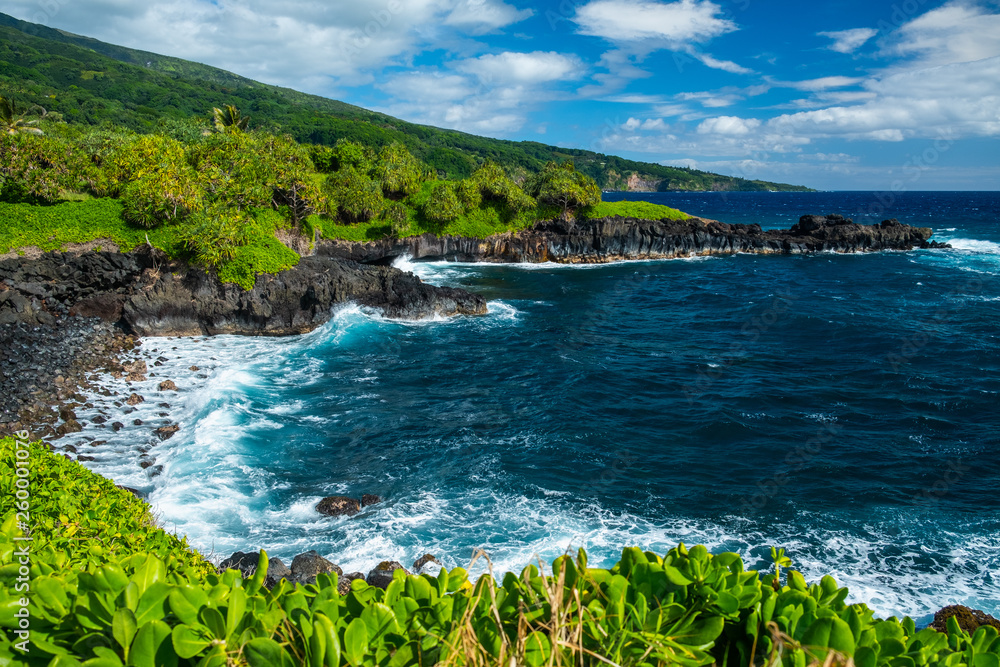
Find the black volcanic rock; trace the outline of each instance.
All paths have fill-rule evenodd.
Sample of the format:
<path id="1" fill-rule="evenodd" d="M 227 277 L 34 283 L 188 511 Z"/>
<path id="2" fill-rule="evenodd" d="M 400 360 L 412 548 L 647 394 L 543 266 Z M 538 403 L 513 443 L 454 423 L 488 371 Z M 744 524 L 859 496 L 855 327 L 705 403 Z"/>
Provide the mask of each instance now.
<path id="1" fill-rule="evenodd" d="M 316 509 L 319 513 L 330 516 L 352 516 L 358 513 L 361 508 L 361 504 L 357 499 L 345 496 L 331 496 L 322 499 L 317 505 Z"/>
<path id="2" fill-rule="evenodd" d="M 682 220 L 643 220 L 619 217 L 577 221 L 552 220 L 540 222 L 530 229 L 478 239 L 427 234 L 403 239 L 387 239 L 365 243 L 323 241 L 317 249 L 317 253 L 365 262 L 384 262 L 389 258 L 406 255 L 416 259 L 442 259 L 473 262 L 528 262 L 593 263 L 638 259 L 661 259 L 702 255 L 743 253 L 766 254 L 795 254 L 817 252 L 855 252 L 908 249 L 932 247 L 928 242 L 933 230 L 908 226 L 893 220 L 876 225 L 861 225 L 839 215 L 826 216 L 804 216 L 789 230 L 764 230 L 758 225 L 731 224 L 697 218 Z"/>
<path id="3" fill-rule="evenodd" d="M 245 334 L 284 335 L 306 332 L 330 320 L 332 307 L 351 302 L 376 309 L 389 318 L 422 319 L 429 317 L 487 313 L 485 300 L 464 290 L 426 285 L 416 276 L 391 267 L 366 266 L 331 257 L 304 257 L 296 267 L 275 275 L 260 275 L 252 291 L 221 282 L 215 273 L 178 262 L 169 262 L 161 252 L 144 247 L 127 254 L 92 252 L 77 254 L 53 252 L 33 260 L 14 258 L 0 261 L 0 323 L 52 324 L 65 316 L 99 317 L 105 321 L 121 323 L 126 329 L 143 336 L 160 335 Z"/>

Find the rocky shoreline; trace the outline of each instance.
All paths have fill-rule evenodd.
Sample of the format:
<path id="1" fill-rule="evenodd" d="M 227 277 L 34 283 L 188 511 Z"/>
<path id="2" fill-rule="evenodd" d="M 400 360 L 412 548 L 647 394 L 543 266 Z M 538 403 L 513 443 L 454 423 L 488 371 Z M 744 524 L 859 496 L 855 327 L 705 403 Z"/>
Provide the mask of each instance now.
<path id="1" fill-rule="evenodd" d="M 124 415 L 146 400 L 137 387 L 144 382 L 152 402 L 177 389 L 172 379 L 153 376 L 165 358 L 154 359 L 156 351 L 143 350 L 140 336 L 287 335 L 308 332 L 329 320 L 334 305 L 352 302 L 378 310 L 387 317 L 415 319 L 487 312 L 484 299 L 463 290 L 426 285 L 415 276 L 385 265 L 397 257 L 489 262 L 602 262 L 736 253 L 793 254 L 816 252 L 858 252 L 947 247 L 930 241 L 931 230 L 910 227 L 892 220 L 871 227 L 836 216 L 805 216 L 792 229 L 780 232 L 698 219 L 642 221 L 617 218 L 586 222 L 548 221 L 523 232 L 482 239 L 425 236 L 365 243 L 323 242 L 295 268 L 274 276 L 260 276 L 253 290 L 245 292 L 200 269 L 170 261 L 149 247 L 130 253 L 49 253 L 39 258 L 0 260 L 0 435 L 26 429 L 36 438 L 55 439 L 81 430 L 87 421 L 115 431 L 125 427 L 88 402 L 88 395 L 101 394 Z M 314 551 L 298 554 L 287 567 L 278 557 L 269 561 L 267 582 L 312 583 L 320 573 L 337 572 L 343 592 L 355 578 L 385 588 L 397 568 L 415 574 L 437 574 L 441 561 L 428 553 L 407 568 L 395 560 L 382 561 L 366 573 L 347 573 Z M 140 445 L 139 465 L 153 478 L 159 469 L 150 448 L 174 435 L 179 427 L 162 411 L 157 422 L 145 424 L 151 444 Z M 326 498 L 317 507 L 318 513 L 346 517 L 382 499 L 366 495 L 360 501 L 341 497 Z M 258 554 L 237 552 L 219 566 L 251 572 L 258 567 Z M 92 458 L 68 445 L 58 451 L 84 463 Z M 101 372 L 119 380 L 117 389 L 101 386 Z M 157 402 L 157 409 L 169 410 L 169 403 Z"/>
<path id="2" fill-rule="evenodd" d="M 764 230 L 758 225 L 731 224 L 698 218 L 682 220 L 642 220 L 618 217 L 579 221 L 556 220 L 540 222 L 529 229 L 482 239 L 428 234 L 400 239 L 386 239 L 365 243 L 325 241 L 318 245 L 317 253 L 366 263 L 387 263 L 403 255 L 415 259 L 471 262 L 518 263 L 522 262 L 597 263 L 632 260 L 669 259 L 684 257 L 743 253 L 762 254 L 802 254 L 822 252 L 850 253 L 949 247 L 930 240 L 932 229 L 908 226 L 892 218 L 875 225 L 863 225 L 838 215 L 821 216 L 807 215 L 789 230 Z"/>
<path id="3" fill-rule="evenodd" d="M 36 437 L 52 438 L 80 430 L 73 411 L 88 407 L 85 393 L 99 391 L 96 372 L 124 373 L 124 364 L 140 363 L 138 355 L 123 357 L 141 345 L 140 336 L 263 335 L 278 336 L 305 333 L 329 321 L 335 306 L 353 302 L 392 318 L 412 319 L 486 314 L 485 299 L 463 290 L 424 284 L 417 276 L 386 266 L 367 266 L 332 257 L 304 257 L 297 267 L 273 276 L 260 276 L 250 292 L 220 281 L 216 275 L 180 262 L 168 261 L 160 252 L 146 246 L 130 253 L 101 252 L 47 253 L 33 259 L 0 260 L 0 435 L 26 429 Z M 146 377 L 144 373 L 131 373 L 132 378 Z"/>

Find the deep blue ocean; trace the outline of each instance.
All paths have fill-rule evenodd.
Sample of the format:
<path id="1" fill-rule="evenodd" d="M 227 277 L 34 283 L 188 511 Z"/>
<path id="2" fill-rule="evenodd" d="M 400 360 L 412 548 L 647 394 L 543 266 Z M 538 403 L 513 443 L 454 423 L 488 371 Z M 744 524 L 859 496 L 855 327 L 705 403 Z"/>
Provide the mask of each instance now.
<path id="1" fill-rule="evenodd" d="M 789 227 L 804 213 L 840 213 L 868 223 L 890 218 L 932 229 L 955 249 L 854 255 L 734 256 L 590 266 L 401 263 L 429 283 L 467 287 L 489 298 L 489 316 L 429 322 L 388 321 L 354 307 L 340 308 L 327 326 L 296 338 L 146 339 L 142 354 L 168 359 L 140 389 L 148 401 L 126 418 L 102 396 L 99 408 L 129 425 L 118 434 L 91 425 L 77 438 L 108 441 L 85 452 L 98 458 L 89 467 L 148 493 L 162 523 L 214 558 L 263 547 L 285 560 L 313 548 L 348 570 L 366 570 L 387 557 L 408 564 L 426 551 L 437 555 L 449 566 L 467 565 L 475 549 L 484 549 L 499 573 L 585 546 L 593 564 L 611 565 L 630 544 L 664 553 L 680 541 L 743 554 L 750 567 L 765 567 L 769 545 L 782 546 L 809 580 L 830 573 L 882 616 L 908 614 L 922 620 L 945 604 L 962 603 L 1000 615 L 1000 193 L 771 193 L 630 195 L 723 221 Z M 349 519 L 322 518 L 313 508 L 324 495 L 376 493 L 386 500 Z M 155 479 L 139 467 L 140 445 L 164 468 Z M 176 436 L 161 444 L 150 432 L 168 421 L 183 426 Z M 155 391 L 162 378 L 174 379 L 181 393 Z"/>

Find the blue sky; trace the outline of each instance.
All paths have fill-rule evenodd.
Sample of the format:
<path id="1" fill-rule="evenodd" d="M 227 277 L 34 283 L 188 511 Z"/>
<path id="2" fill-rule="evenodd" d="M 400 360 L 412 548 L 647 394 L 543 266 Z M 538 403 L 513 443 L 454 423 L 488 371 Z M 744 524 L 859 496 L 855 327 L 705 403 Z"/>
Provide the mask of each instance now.
<path id="1" fill-rule="evenodd" d="M 339 99 L 409 120 L 490 136 L 591 149 L 645 161 L 686 166 L 733 175 L 804 184 L 821 189 L 922 190 L 945 189 L 1000 189 L 1000 2 L 993 0 L 844 0 L 814 3 L 784 0 L 653 1 L 579 0 L 533 4 L 510 0 L 378 0 L 374 2 L 227 0 L 150 0 L 2 0 L 0 12 L 107 41 L 211 64 L 263 81 Z"/>

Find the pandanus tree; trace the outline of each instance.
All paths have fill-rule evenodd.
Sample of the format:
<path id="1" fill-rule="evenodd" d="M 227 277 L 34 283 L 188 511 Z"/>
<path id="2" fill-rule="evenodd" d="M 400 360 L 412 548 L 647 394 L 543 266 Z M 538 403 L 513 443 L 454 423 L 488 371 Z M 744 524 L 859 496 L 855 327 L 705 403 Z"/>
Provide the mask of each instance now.
<path id="1" fill-rule="evenodd" d="M 249 116 L 243 116 L 237 108 L 231 105 L 225 105 L 223 109 L 213 108 L 214 118 L 214 124 L 217 131 L 222 132 L 227 130 L 232 131 L 244 131 L 248 129 L 250 118 Z"/>
<path id="2" fill-rule="evenodd" d="M 595 205 L 601 202 L 601 190 L 593 179 L 575 170 L 571 160 L 560 164 L 549 162 L 541 172 L 528 179 L 524 189 L 530 195 L 536 198 L 539 202 L 561 207 L 563 217 L 567 217 L 571 210 Z"/>
<path id="3" fill-rule="evenodd" d="M 43 131 L 36 127 L 38 120 L 27 120 L 28 115 L 34 111 L 40 111 L 40 115 L 44 118 L 45 110 L 36 105 L 25 111 L 19 113 L 13 100 L 0 96 L 0 130 L 3 134 L 14 135 L 22 133 L 41 135 Z"/>

